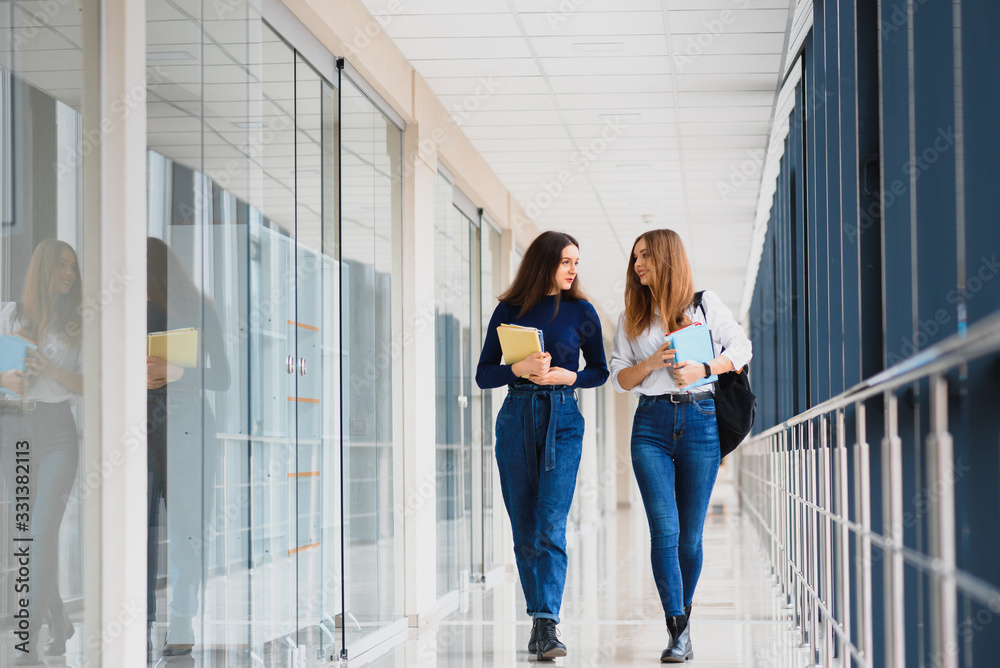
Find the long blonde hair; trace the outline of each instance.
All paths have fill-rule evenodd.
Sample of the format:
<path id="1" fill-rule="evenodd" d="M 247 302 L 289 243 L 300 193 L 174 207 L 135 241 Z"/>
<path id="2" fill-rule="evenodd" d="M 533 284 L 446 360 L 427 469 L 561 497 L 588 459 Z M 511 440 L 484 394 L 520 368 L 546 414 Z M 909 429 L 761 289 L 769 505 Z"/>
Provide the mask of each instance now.
<path id="1" fill-rule="evenodd" d="M 81 336 L 82 322 L 79 309 L 82 299 L 81 281 L 78 267 L 74 268 L 75 280 L 67 295 L 60 294 L 55 286 L 54 280 L 63 251 L 68 250 L 76 261 L 76 253 L 67 243 L 56 239 L 46 239 L 39 243 L 32 256 L 25 280 L 24 298 L 17 308 L 17 317 L 21 324 L 19 334 L 40 343 L 47 334 L 62 334 L 74 342 Z"/>
<path id="2" fill-rule="evenodd" d="M 665 334 L 691 323 L 685 314 L 694 301 L 694 282 L 689 260 L 679 235 L 671 229 L 659 229 L 646 232 L 637 237 L 633 245 L 626 273 L 624 328 L 627 336 L 631 341 L 638 338 L 655 322 L 654 306 L 659 308 L 661 324 Z M 634 270 L 635 246 L 640 240 L 645 240 L 648 252 L 647 263 L 652 265 L 655 285 L 643 286 Z"/>

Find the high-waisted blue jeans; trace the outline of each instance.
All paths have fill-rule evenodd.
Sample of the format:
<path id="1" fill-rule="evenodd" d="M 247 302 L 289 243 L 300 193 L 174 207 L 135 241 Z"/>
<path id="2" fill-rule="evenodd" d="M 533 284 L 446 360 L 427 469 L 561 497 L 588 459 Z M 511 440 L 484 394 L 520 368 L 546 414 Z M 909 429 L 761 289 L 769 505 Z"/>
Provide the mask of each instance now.
<path id="1" fill-rule="evenodd" d="M 575 488 L 581 453 L 584 424 L 574 392 L 566 386 L 539 386 L 533 385 L 511 386 L 497 419 L 496 432 L 496 455 L 504 501 L 512 526 L 515 556 L 528 613 L 531 617 L 554 619 L 558 624 L 567 568 L 566 539 L 566 523 Z"/>
<path id="2" fill-rule="evenodd" d="M 15 460 L 19 452 L 16 447 L 17 441 L 28 441 L 29 492 L 31 555 L 29 583 L 29 623 L 30 645 L 37 649 L 38 632 L 42 621 L 50 619 L 50 630 L 53 623 L 60 623 L 65 614 L 62 600 L 58 589 L 59 575 L 59 532 L 77 472 L 79 457 L 79 445 L 77 428 L 69 403 L 50 403 L 38 402 L 35 409 L 22 413 L 5 413 L 0 415 L 2 438 L 2 459 L 8 494 L 13 501 L 17 471 Z M 12 502 L 10 506 L 10 521 L 14 527 L 16 505 Z M 15 536 L 27 536 L 18 531 Z"/>
<path id="3" fill-rule="evenodd" d="M 641 397 L 634 417 L 631 444 L 632 463 L 650 526 L 652 571 L 666 617 L 684 615 L 683 607 L 691 604 L 703 563 L 702 536 L 708 507 L 721 459 L 714 400 L 710 398 L 698 402 L 674 404 L 666 396 Z"/>

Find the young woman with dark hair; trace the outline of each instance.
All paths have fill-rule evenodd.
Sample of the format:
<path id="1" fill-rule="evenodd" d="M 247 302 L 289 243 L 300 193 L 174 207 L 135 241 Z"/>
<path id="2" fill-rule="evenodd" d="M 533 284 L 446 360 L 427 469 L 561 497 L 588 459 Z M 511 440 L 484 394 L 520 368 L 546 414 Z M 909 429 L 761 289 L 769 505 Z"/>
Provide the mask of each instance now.
<path id="1" fill-rule="evenodd" d="M 688 621 L 702 562 L 702 534 L 708 506 L 720 463 L 720 449 L 713 394 L 714 384 L 701 385 L 693 392 L 686 388 L 701 378 L 742 368 L 751 358 L 751 342 L 716 293 L 705 291 L 702 298 L 703 310 L 694 306 L 695 291 L 691 269 L 679 235 L 663 228 L 642 234 L 634 242 L 626 277 L 625 308 L 615 333 L 611 364 L 611 382 L 619 392 L 631 391 L 639 397 L 631 438 L 631 459 L 650 527 L 652 569 L 670 635 L 670 645 L 661 653 L 661 663 L 682 663 L 693 658 Z M 684 360 L 674 362 L 675 352 L 665 340 L 665 335 L 696 321 L 708 327 L 716 349 L 725 351 L 707 363 Z"/>
<path id="2" fill-rule="evenodd" d="M 559 232 L 545 232 L 535 239 L 526 252 L 512 286 L 502 295 L 489 324 L 476 375 L 477 384 L 483 389 L 508 385 L 508 393 L 496 421 L 496 455 L 504 501 L 512 526 L 515 556 L 528 614 L 534 619 L 527 650 L 543 660 L 566 656 L 566 646 L 558 640 L 557 629 L 567 567 L 566 522 L 575 487 L 585 424 L 573 389 L 602 386 L 608 376 L 600 320 L 578 286 L 579 245 L 573 237 Z M 545 350 L 513 365 L 501 363 L 502 352 L 496 329 L 503 323 L 539 328 L 543 333 Z M 581 350 L 587 365 L 578 371 Z"/>
<path id="3" fill-rule="evenodd" d="M 66 641 L 75 630 L 65 611 L 59 591 L 59 531 L 80 460 L 78 432 L 72 409 L 82 392 L 81 289 L 76 253 L 66 242 L 49 238 L 38 245 L 32 256 L 25 282 L 23 301 L 0 304 L 0 335 L 18 335 L 37 343 L 37 349 L 29 350 L 21 368 L 0 370 L 0 384 L 7 392 L 0 405 L 3 458 L 8 491 L 27 488 L 32 561 L 28 585 L 30 590 L 28 641 L 22 651 L 15 651 L 14 665 L 38 665 L 38 634 L 42 621 L 48 620 L 49 638 L 42 651 L 49 656 L 66 654 Z M 15 460 L 26 457 L 30 483 L 17 486 Z M 18 443 L 30 443 L 27 453 Z"/>
<path id="4" fill-rule="evenodd" d="M 147 331 L 157 332 L 189 327 L 198 329 L 200 354 L 197 368 L 184 369 L 154 356 L 147 357 L 147 399 L 148 541 L 147 586 L 147 652 L 152 652 L 152 626 L 156 617 L 156 579 L 158 567 L 158 536 L 160 499 L 166 503 L 170 589 L 169 622 L 161 654 L 166 657 L 191 654 L 195 641 L 194 619 L 199 611 L 199 594 L 203 589 L 204 551 L 214 503 L 215 478 L 220 454 L 214 413 L 206 395 L 207 390 L 222 391 L 230 386 L 230 373 L 221 324 L 212 300 L 202 295 L 178 255 L 160 238 L 147 238 Z"/>

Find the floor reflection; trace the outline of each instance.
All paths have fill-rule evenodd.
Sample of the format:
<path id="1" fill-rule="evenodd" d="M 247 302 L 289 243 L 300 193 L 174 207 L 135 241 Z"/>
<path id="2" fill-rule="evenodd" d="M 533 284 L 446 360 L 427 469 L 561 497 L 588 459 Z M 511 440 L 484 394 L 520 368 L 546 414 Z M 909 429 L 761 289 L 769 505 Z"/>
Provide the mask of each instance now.
<path id="1" fill-rule="evenodd" d="M 668 639 L 649 563 L 648 527 L 640 507 L 611 517 L 598 528 L 571 535 L 569 572 L 562 613 L 561 636 L 570 653 L 553 664 L 579 667 L 656 665 Z M 740 515 L 732 486 L 721 481 L 714 495 L 705 534 L 705 561 L 692 615 L 695 659 L 687 665 L 717 668 L 741 668 L 756 666 L 798 668 L 809 664 L 807 652 L 798 647 L 798 638 L 793 632 L 789 610 L 782 607 L 749 528 Z M 410 631 L 406 637 L 353 659 L 349 665 L 382 668 L 472 667 L 476 668 L 528 666 L 536 663 L 526 650 L 530 625 L 515 574 L 511 572 L 492 588 L 471 591 L 461 598 L 459 609 L 438 622 Z"/>
<path id="2" fill-rule="evenodd" d="M 570 655 L 554 664 L 580 667 L 656 665 L 668 639 L 648 560 L 648 530 L 641 508 L 621 511 L 595 528 L 570 535 L 570 562 L 560 630 Z M 705 563 L 694 606 L 692 633 L 696 659 L 689 665 L 716 668 L 741 668 L 745 667 L 792 668 L 808 665 L 808 657 L 792 628 L 789 609 L 782 607 L 749 527 L 738 513 L 735 495 L 730 485 L 721 482 L 714 496 L 705 535 Z M 437 622 L 401 633 L 371 650 L 352 658 L 349 665 L 377 668 L 488 667 L 526 666 L 536 663 L 525 650 L 530 625 L 514 572 L 500 573 L 493 583 L 461 593 L 456 608 Z M 265 643 L 261 651 L 250 651 L 246 644 L 221 642 L 197 646 L 190 656 L 163 658 L 155 651 L 147 666 L 205 668 L 292 668 L 295 664 L 295 649 L 279 642 Z M 45 666 L 82 668 L 81 626 L 76 615 L 76 632 L 68 643 L 66 657 L 45 657 Z M 13 665 L 8 631 L 1 646 L 0 668 Z M 220 624 L 209 633 L 219 638 L 236 638 L 243 631 Z M 313 644 L 305 657 L 307 667 L 327 665 Z M 161 645 L 166 625 L 154 626 L 154 647 Z M 242 602 L 244 595 L 235 587 L 228 595 Z"/>

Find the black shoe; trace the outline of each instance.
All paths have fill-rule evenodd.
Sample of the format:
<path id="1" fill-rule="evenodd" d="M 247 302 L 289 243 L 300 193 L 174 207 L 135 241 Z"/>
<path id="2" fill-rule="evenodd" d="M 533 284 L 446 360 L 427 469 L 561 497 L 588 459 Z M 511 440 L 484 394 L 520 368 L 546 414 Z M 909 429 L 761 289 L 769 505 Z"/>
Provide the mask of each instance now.
<path id="1" fill-rule="evenodd" d="M 528 653 L 537 653 L 537 640 L 538 620 L 533 619 L 532 626 L 529 638 L 528 645 Z"/>
<path id="2" fill-rule="evenodd" d="M 669 645 L 661 654 L 661 663 L 683 663 L 689 658 L 685 651 L 684 641 L 687 628 L 687 620 L 685 615 L 667 618 L 666 623 L 671 640 Z M 688 647 L 691 643 L 688 639 Z"/>
<path id="3" fill-rule="evenodd" d="M 70 618 L 63 613 L 60 620 L 56 622 L 49 621 L 50 638 L 43 647 L 42 652 L 47 656 L 58 656 L 65 655 L 66 651 L 66 641 L 74 635 L 75 630 Z"/>
<path id="4" fill-rule="evenodd" d="M 537 645 L 536 652 L 538 660 L 550 660 L 559 657 L 564 657 L 567 653 L 565 645 L 558 640 L 558 634 L 555 620 L 544 618 L 537 620 Z"/>
<path id="5" fill-rule="evenodd" d="M 689 661 L 694 659 L 692 643 L 690 637 L 691 606 L 684 606 L 685 618 L 685 626 L 678 639 L 680 647 L 683 649 L 685 661 Z"/>

